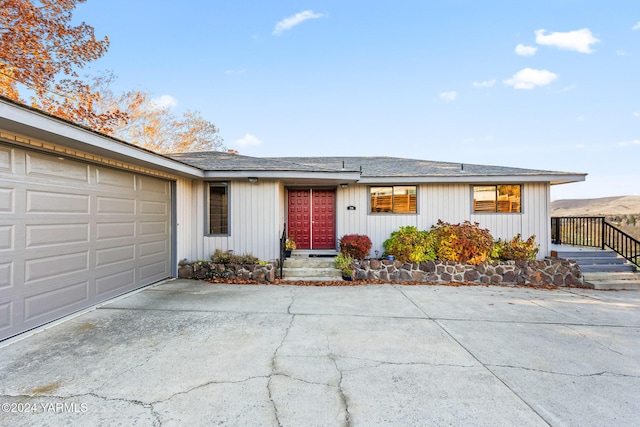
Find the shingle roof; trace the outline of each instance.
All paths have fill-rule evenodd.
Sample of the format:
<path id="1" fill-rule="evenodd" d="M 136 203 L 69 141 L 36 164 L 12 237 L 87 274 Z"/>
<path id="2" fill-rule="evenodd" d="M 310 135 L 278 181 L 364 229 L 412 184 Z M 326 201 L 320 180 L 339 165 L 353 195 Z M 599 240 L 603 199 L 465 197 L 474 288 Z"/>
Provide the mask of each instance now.
<path id="1" fill-rule="evenodd" d="M 290 161 L 286 158 L 279 159 L 273 158 L 263 158 L 253 157 L 224 152 L 211 151 L 209 152 L 198 152 L 176 153 L 168 154 L 168 156 L 175 160 L 197 167 L 206 171 L 282 171 L 305 172 L 317 172 L 321 171 L 330 172 L 335 172 L 335 168 L 329 168 L 319 165 L 312 165 Z"/>
<path id="2" fill-rule="evenodd" d="M 266 171 L 327 172 L 360 171 L 362 178 L 402 177 L 410 178 L 417 177 L 511 176 L 566 175 L 577 175 L 573 172 L 564 172 L 496 166 L 433 161 L 382 156 L 362 157 L 271 157 L 259 158 L 224 152 L 191 152 L 168 154 L 171 158 L 202 169 L 208 171 Z"/>
<path id="3" fill-rule="evenodd" d="M 433 161 L 380 156 L 378 157 L 281 157 L 271 159 L 285 161 L 321 168 L 335 169 L 339 170 L 343 167 L 348 170 L 361 170 L 363 177 L 408 177 L 441 176 L 445 177 L 456 176 L 507 176 L 511 175 L 524 176 L 570 174 L 575 173 L 558 172 L 508 167 Z"/>

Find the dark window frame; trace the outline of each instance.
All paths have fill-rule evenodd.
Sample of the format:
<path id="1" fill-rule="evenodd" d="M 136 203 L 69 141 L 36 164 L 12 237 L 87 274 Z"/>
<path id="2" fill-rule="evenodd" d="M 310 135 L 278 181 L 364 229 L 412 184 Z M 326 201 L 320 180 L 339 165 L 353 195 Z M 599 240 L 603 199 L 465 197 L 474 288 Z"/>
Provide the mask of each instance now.
<path id="1" fill-rule="evenodd" d="M 207 182 L 206 191 L 206 210 L 205 225 L 206 235 L 211 236 L 230 236 L 230 214 L 229 191 L 230 186 L 228 182 Z M 212 194 L 216 194 L 221 195 L 219 206 L 217 213 L 212 213 Z M 212 224 L 212 215 L 220 215 L 219 222 L 216 224 Z M 224 188 L 224 192 L 216 192 L 212 193 L 212 189 L 220 190 Z"/>

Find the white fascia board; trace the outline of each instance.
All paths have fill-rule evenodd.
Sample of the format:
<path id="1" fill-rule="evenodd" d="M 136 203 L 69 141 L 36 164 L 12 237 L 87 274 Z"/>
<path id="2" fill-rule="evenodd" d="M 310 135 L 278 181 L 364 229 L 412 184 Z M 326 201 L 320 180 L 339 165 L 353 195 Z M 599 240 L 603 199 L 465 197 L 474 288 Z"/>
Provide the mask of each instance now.
<path id="1" fill-rule="evenodd" d="M 353 183 L 357 182 L 360 178 L 360 172 L 311 172 L 289 171 L 275 171 L 253 170 L 242 170 L 240 171 L 204 171 L 204 178 L 223 179 L 229 179 L 253 177 L 267 179 L 308 179 L 331 180 Z"/>
<path id="2" fill-rule="evenodd" d="M 204 171 L 158 154 L 86 129 L 56 118 L 29 109 L 0 101 L 0 127 L 20 134 L 24 136 L 42 140 L 54 144 L 58 144 L 104 156 L 151 168 L 156 168 L 179 175 L 202 178 Z"/>
<path id="3" fill-rule="evenodd" d="M 540 182 L 549 182 L 553 184 L 558 184 L 584 181 L 587 174 L 557 175 L 553 175 L 517 175 L 495 176 L 490 175 L 474 176 L 437 176 L 415 177 L 364 177 L 359 180 L 358 184 L 381 184 L 426 183 L 507 183 Z"/>

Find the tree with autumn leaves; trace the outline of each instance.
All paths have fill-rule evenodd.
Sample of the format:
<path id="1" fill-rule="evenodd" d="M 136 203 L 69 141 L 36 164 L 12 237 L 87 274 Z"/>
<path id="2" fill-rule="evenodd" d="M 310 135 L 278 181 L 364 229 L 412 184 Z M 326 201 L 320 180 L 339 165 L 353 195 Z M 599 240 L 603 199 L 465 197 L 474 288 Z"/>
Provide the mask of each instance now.
<path id="1" fill-rule="evenodd" d="M 29 93 L 29 105 L 54 115 L 155 151 L 166 152 L 224 149 L 223 143 L 214 124 L 202 118 L 199 112 L 188 111 L 181 117 L 175 116 L 168 107 L 161 107 L 152 101 L 148 93 L 133 91 L 120 95 L 110 92 L 109 87 L 114 78 L 112 74 L 90 77 L 80 76 L 79 71 L 89 63 L 103 56 L 109 47 L 109 38 L 97 39 L 92 27 L 84 23 L 77 25 L 72 25 L 72 14 L 77 5 L 87 0 L 0 0 L 0 95 L 21 103 L 28 103 L 23 98 L 21 92 Z"/>

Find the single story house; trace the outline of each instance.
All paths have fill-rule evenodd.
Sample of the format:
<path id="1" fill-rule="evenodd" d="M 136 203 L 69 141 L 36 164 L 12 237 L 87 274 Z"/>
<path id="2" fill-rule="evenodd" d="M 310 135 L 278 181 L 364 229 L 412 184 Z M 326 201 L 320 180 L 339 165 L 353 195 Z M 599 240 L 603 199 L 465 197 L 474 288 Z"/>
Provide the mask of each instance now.
<path id="1" fill-rule="evenodd" d="M 140 287 L 176 275 L 178 260 L 206 259 L 217 249 L 252 254 L 266 261 L 279 258 L 280 238 L 286 230 L 301 250 L 332 250 L 342 234 L 367 234 L 373 242 L 371 257 L 383 252 L 382 242 L 401 226 L 411 225 L 427 230 L 440 219 L 452 223 L 469 220 L 489 229 L 496 238 L 537 235 L 541 257 L 550 254 L 550 185 L 584 181 L 585 174 L 383 157 L 310 157 L 258 158 L 223 152 L 203 152 L 160 155 L 0 97 L 0 339 L 4 339 Z"/>

